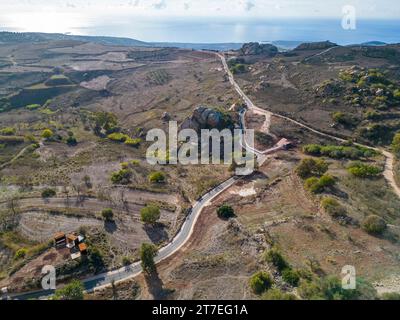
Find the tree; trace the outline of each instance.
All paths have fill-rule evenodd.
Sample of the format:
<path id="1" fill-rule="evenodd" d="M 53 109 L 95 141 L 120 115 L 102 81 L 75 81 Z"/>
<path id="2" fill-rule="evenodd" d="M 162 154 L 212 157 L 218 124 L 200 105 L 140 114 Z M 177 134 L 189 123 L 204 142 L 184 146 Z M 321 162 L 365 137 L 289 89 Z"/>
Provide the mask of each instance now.
<path id="1" fill-rule="evenodd" d="M 47 140 L 53 137 L 54 134 L 52 130 L 48 129 L 44 129 L 46 130 L 43 130 L 42 135 L 41 134 L 42 138 L 43 138 Z"/>
<path id="2" fill-rule="evenodd" d="M 286 268 L 288 269 L 283 270 L 282 275 L 283 280 L 287 283 L 294 287 L 297 287 L 299 283 L 300 279 L 300 277 L 299 272 L 290 268 Z"/>
<path id="3" fill-rule="evenodd" d="M 320 159 L 306 158 L 305 160 L 304 158 L 296 169 L 296 173 L 303 179 L 305 179 L 314 176 L 321 176 L 327 172 L 328 170 L 328 165 L 324 160 Z"/>
<path id="4" fill-rule="evenodd" d="M 250 278 L 250 286 L 254 293 L 258 295 L 259 295 L 270 289 L 273 283 L 273 280 L 269 273 L 262 271 L 260 271 L 256 273 Z"/>
<path id="5" fill-rule="evenodd" d="M 164 173 L 159 171 L 155 172 L 152 172 L 149 176 L 149 181 L 153 183 L 161 183 L 165 182 L 166 178 Z"/>
<path id="6" fill-rule="evenodd" d="M 84 287 L 82 283 L 78 280 L 74 280 L 69 284 L 67 285 L 63 288 L 56 291 L 54 298 L 56 300 L 83 300 L 84 298 Z"/>
<path id="7" fill-rule="evenodd" d="M 280 272 L 290 267 L 289 266 L 289 265 L 280 252 L 277 248 L 273 248 L 266 252 L 265 256 L 265 260 L 275 266 Z"/>
<path id="8" fill-rule="evenodd" d="M 47 188 L 43 190 L 41 194 L 42 198 L 50 198 L 55 196 L 56 195 L 56 191 L 50 188 Z"/>
<path id="9" fill-rule="evenodd" d="M 234 209 L 230 206 L 225 204 L 221 206 L 217 209 L 218 218 L 219 217 L 222 219 L 227 219 L 231 218 L 235 216 L 234 211 Z"/>
<path id="10" fill-rule="evenodd" d="M 105 221 L 109 222 L 113 220 L 114 214 L 113 215 L 113 210 L 109 208 L 102 210 L 102 217 L 103 217 Z"/>
<path id="11" fill-rule="evenodd" d="M 153 225 L 157 223 L 161 216 L 160 209 L 158 206 L 154 205 L 147 205 L 146 207 L 142 208 L 140 212 L 141 214 L 141 218 L 142 222 L 149 225 Z"/>
<path id="12" fill-rule="evenodd" d="M 362 226 L 365 231 L 371 234 L 376 235 L 381 235 L 387 228 L 387 224 L 384 219 L 376 215 L 369 215 L 363 222 Z"/>
<path id="13" fill-rule="evenodd" d="M 157 253 L 157 247 L 152 244 L 144 243 L 141 245 L 140 252 L 141 264 L 144 271 L 148 274 L 150 274 L 156 271 L 156 267 L 154 259 L 156 257 Z"/>
<path id="14" fill-rule="evenodd" d="M 397 132 L 393 139 L 392 143 L 392 147 L 394 154 L 395 152 L 398 157 L 400 156 L 400 131 L 398 134 Z"/>

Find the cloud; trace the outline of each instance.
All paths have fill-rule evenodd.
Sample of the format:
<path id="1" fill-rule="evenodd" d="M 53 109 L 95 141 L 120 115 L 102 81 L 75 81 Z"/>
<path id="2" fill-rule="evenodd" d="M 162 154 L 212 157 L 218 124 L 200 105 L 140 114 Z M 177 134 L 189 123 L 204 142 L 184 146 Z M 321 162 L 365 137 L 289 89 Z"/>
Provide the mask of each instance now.
<path id="1" fill-rule="evenodd" d="M 186 11 L 190 9 L 190 3 L 185 2 L 184 5 L 184 10 Z"/>
<path id="2" fill-rule="evenodd" d="M 246 1 L 244 5 L 245 6 L 245 10 L 248 11 L 250 11 L 254 6 L 255 8 L 255 4 L 254 3 L 250 1 Z"/>
<path id="3" fill-rule="evenodd" d="M 161 0 L 161 1 L 154 3 L 153 6 L 155 9 L 160 10 L 167 8 L 167 5 L 166 0 Z"/>

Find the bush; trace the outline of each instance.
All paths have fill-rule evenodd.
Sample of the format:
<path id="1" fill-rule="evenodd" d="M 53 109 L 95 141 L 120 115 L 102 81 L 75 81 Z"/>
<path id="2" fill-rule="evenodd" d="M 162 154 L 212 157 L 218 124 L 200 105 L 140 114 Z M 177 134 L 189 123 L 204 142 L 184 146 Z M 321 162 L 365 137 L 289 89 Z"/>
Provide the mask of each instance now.
<path id="1" fill-rule="evenodd" d="M 166 178 L 165 174 L 163 172 L 157 171 L 159 172 L 154 172 L 150 173 L 149 177 L 149 181 L 152 183 L 161 183 L 165 182 Z"/>
<path id="2" fill-rule="evenodd" d="M 322 201 L 322 207 L 325 211 L 327 213 L 331 216 L 335 218 L 346 216 L 346 211 L 338 201 L 334 199 L 329 197 L 325 197 Z"/>
<path id="3" fill-rule="evenodd" d="M 70 146 L 76 146 L 78 142 L 77 143 L 77 139 L 73 136 L 68 136 L 67 140 L 66 138 L 66 143 Z"/>
<path id="4" fill-rule="evenodd" d="M 131 175 L 132 177 L 132 172 L 128 169 L 121 169 L 120 171 L 112 173 L 111 178 L 112 183 L 115 184 L 120 184 L 125 185 L 130 183 Z"/>
<path id="5" fill-rule="evenodd" d="M 387 226 L 385 220 L 380 217 L 376 215 L 369 215 L 363 222 L 362 226 L 365 231 L 371 234 L 376 235 L 380 235 L 386 230 Z"/>
<path id="6" fill-rule="evenodd" d="M 259 271 L 250 278 L 250 286 L 254 293 L 258 295 L 259 295 L 270 289 L 272 287 L 273 281 L 272 277 L 266 272 L 262 271 Z"/>
<path id="7" fill-rule="evenodd" d="M 131 265 L 132 262 L 130 258 L 125 256 L 124 258 L 123 256 L 122 263 L 124 266 L 128 266 Z"/>
<path id="8" fill-rule="evenodd" d="M 282 255 L 278 249 L 274 248 L 273 248 L 266 252 L 265 256 L 265 260 L 270 263 L 272 264 L 281 272 L 286 269 L 290 267 L 289 265 Z"/>
<path id="9" fill-rule="evenodd" d="M 47 188 L 43 190 L 41 194 L 42 198 L 50 198 L 56 196 L 56 191 L 53 189 Z"/>
<path id="10" fill-rule="evenodd" d="M 112 221 L 114 216 L 113 210 L 109 208 L 102 210 L 102 217 L 103 217 L 105 221 Z"/>
<path id="11" fill-rule="evenodd" d="M 56 300 L 83 300 L 84 298 L 84 287 L 82 283 L 78 280 L 74 280 L 69 284 L 67 285 L 63 288 L 56 291 L 54 298 Z"/>
<path id="12" fill-rule="evenodd" d="M 375 166 L 364 164 L 360 162 L 352 162 L 348 167 L 348 172 L 354 176 L 360 178 L 371 178 L 379 176 L 382 174 L 382 169 Z"/>
<path id="13" fill-rule="evenodd" d="M 397 132 L 393 139 L 392 143 L 392 147 L 393 151 L 397 156 L 398 157 L 400 157 L 400 131 L 398 134 Z"/>
<path id="14" fill-rule="evenodd" d="M 137 139 L 127 138 L 124 143 L 129 146 L 136 147 L 138 147 L 142 141 L 142 139 L 138 138 Z"/>
<path id="15" fill-rule="evenodd" d="M 53 137 L 54 133 L 53 134 L 52 130 L 48 129 L 44 129 L 46 130 L 43 130 L 42 135 L 41 134 L 42 138 L 47 139 L 49 139 Z"/>
<path id="16" fill-rule="evenodd" d="M 222 219 L 229 219 L 235 216 L 234 210 L 231 206 L 227 205 L 221 205 L 217 210 L 218 217 Z"/>
<path id="17" fill-rule="evenodd" d="M 294 287 L 297 287 L 299 283 L 300 279 L 300 277 L 299 272 L 290 268 L 286 268 L 288 269 L 283 270 L 282 275 L 283 280 L 287 283 Z"/>
<path id="18" fill-rule="evenodd" d="M 0 135 L 2 135 L 11 136 L 16 134 L 16 129 L 11 127 L 7 127 L 0 130 Z"/>
<path id="19" fill-rule="evenodd" d="M 28 110 L 32 110 L 30 111 L 35 110 L 36 110 L 42 107 L 40 106 L 42 105 L 36 104 L 29 104 L 31 105 L 27 105 L 26 108 Z"/>
<path id="20" fill-rule="evenodd" d="M 382 294 L 381 299 L 382 300 L 391 300 L 395 301 L 400 300 L 400 293 L 392 292 L 390 293 L 386 293 Z"/>
<path id="21" fill-rule="evenodd" d="M 13 257 L 17 260 L 25 258 L 27 253 L 27 249 L 26 248 L 22 248 L 18 250 L 17 250 L 15 254 L 15 257 Z"/>
<path id="22" fill-rule="evenodd" d="M 269 290 L 265 293 L 262 295 L 262 299 L 265 300 L 271 300 L 269 301 L 276 300 L 280 301 L 287 300 L 297 300 L 297 297 L 293 294 L 289 293 L 285 293 L 280 290 L 280 289 L 275 288 Z"/>
<path id="23" fill-rule="evenodd" d="M 328 165 L 324 160 L 320 159 L 307 158 L 302 160 L 298 167 L 296 168 L 296 172 L 301 178 L 305 179 L 312 176 L 320 176 L 327 172 L 328 168 Z"/>
<path id="24" fill-rule="evenodd" d="M 116 142 L 124 142 L 129 139 L 130 139 L 128 135 L 119 132 L 115 132 L 115 133 L 110 134 L 107 136 L 108 138 L 109 139 Z"/>
<path id="25" fill-rule="evenodd" d="M 312 177 L 306 180 L 305 183 L 305 188 L 311 192 L 314 193 L 320 193 L 324 191 L 328 188 L 333 186 L 336 182 L 334 177 L 330 175 L 326 174 L 320 178 Z"/>
<path id="26" fill-rule="evenodd" d="M 161 216 L 160 209 L 158 206 L 152 205 L 147 205 L 146 207 L 142 208 L 140 212 L 141 214 L 141 219 L 143 223 L 153 225 L 157 223 Z"/>
<path id="27" fill-rule="evenodd" d="M 157 253 L 157 249 L 153 244 L 143 243 L 141 246 L 140 250 L 140 254 L 141 264 L 143 269 L 146 273 L 150 274 L 156 271 L 156 267 L 154 259 L 156 257 Z"/>

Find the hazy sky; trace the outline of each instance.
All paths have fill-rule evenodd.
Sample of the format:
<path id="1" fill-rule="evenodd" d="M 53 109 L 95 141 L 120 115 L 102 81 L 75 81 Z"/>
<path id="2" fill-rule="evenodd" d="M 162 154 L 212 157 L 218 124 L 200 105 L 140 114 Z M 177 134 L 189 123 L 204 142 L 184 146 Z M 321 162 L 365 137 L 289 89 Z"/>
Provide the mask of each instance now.
<path id="1" fill-rule="evenodd" d="M 91 33 L 88 31 L 101 24 L 110 27 L 104 30 L 105 35 L 111 32 L 110 26 L 114 27 L 125 24 L 133 26 L 134 21 L 146 20 L 150 26 L 162 20 L 187 19 L 215 18 L 244 19 L 263 19 L 297 17 L 297 18 L 326 17 L 341 19 L 342 15 L 342 8 L 346 5 L 354 5 L 358 19 L 372 18 L 377 19 L 400 19 L 400 0 L 394 0 L 0 0 L 0 30 L 55 32 L 82 34 Z"/>

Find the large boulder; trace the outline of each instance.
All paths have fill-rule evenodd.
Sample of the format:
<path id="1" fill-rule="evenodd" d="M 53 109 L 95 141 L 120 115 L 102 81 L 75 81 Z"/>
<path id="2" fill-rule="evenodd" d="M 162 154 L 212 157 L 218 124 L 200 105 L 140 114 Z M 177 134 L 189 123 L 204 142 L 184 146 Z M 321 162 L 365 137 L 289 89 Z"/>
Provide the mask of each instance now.
<path id="1" fill-rule="evenodd" d="M 278 48 L 275 46 L 271 44 L 260 44 L 256 42 L 250 42 L 252 43 L 247 43 L 243 45 L 243 46 L 239 51 L 242 56 L 263 55 L 263 56 L 272 57 L 276 56 L 278 52 Z"/>
<path id="2" fill-rule="evenodd" d="M 187 129 L 189 128 L 199 132 L 202 129 L 210 129 L 217 128 L 219 129 L 225 126 L 224 118 L 222 113 L 213 109 L 203 106 L 198 106 L 193 112 L 192 116 L 186 119 L 181 125 L 181 129 Z"/>

